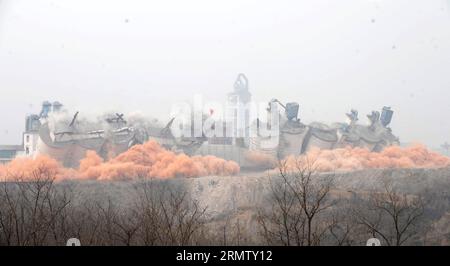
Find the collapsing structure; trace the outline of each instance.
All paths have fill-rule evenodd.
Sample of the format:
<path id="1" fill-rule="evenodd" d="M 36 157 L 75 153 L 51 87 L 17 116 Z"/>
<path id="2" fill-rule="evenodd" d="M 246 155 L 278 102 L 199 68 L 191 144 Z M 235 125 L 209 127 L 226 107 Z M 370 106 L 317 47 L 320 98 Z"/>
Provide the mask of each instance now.
<path id="1" fill-rule="evenodd" d="M 157 141 L 162 146 L 176 152 L 182 152 L 191 153 L 198 148 L 201 143 L 194 138 L 174 138 L 170 129 L 173 119 L 165 126 L 161 126 L 155 121 L 147 121 L 143 119 L 135 119 L 129 122 L 125 119 L 124 114 L 118 113 L 111 114 L 96 118 L 92 120 L 80 118 L 78 111 L 72 116 L 59 104 L 57 108 L 49 102 L 44 102 L 42 106 L 42 112 L 38 115 L 32 115 L 27 118 L 27 122 L 32 126 L 35 133 L 35 142 L 33 151 L 29 156 L 47 155 L 59 161 L 66 167 L 78 167 L 80 160 L 84 158 L 88 150 L 94 151 L 105 160 L 111 159 L 117 155 L 126 151 L 134 145 L 141 144 L 150 139 Z"/>
<path id="2" fill-rule="evenodd" d="M 299 106 L 298 103 L 292 102 L 285 105 L 275 99 L 271 103 L 277 103 L 281 105 L 286 112 L 281 116 L 279 138 L 275 140 L 277 145 L 273 147 L 273 138 L 270 136 L 270 143 L 264 143 L 264 138 L 258 136 L 251 141 L 250 149 L 259 152 L 275 156 L 278 158 L 284 158 L 290 155 L 298 156 L 307 152 L 314 147 L 322 149 L 330 149 L 346 147 L 361 147 L 376 152 L 381 151 L 384 147 L 394 145 L 399 145 L 399 139 L 391 133 L 393 132 L 388 126 L 392 120 L 393 112 L 390 107 L 383 107 L 381 114 L 377 111 L 373 111 L 368 117 L 369 121 L 368 125 L 358 124 L 358 112 L 354 110 L 347 114 L 349 121 L 348 123 L 336 123 L 329 125 L 317 122 L 310 123 L 309 125 L 303 124 L 298 117 Z"/>
<path id="3" fill-rule="evenodd" d="M 35 156 L 41 154 L 47 155 L 58 160 L 66 167 L 76 167 L 89 149 L 95 151 L 106 160 L 115 156 L 127 150 L 134 145 L 143 143 L 149 140 L 155 140 L 164 147 L 175 152 L 181 152 L 191 155 L 212 155 L 237 162 L 243 167 L 251 167 L 254 163 L 248 155 L 252 153 L 265 155 L 277 160 L 290 155 L 299 155 L 305 153 L 314 147 L 325 149 L 330 149 L 348 146 L 366 148 L 372 151 L 379 151 L 387 146 L 399 144 L 399 139 L 393 135 L 389 125 L 393 116 L 393 111 L 388 107 L 384 107 L 380 112 L 374 111 L 367 117 L 369 121 L 368 125 L 359 124 L 358 114 L 357 110 L 352 110 L 347 115 L 349 121 L 345 123 L 336 123 L 331 125 L 315 122 L 305 125 L 299 118 L 299 104 L 294 102 L 284 104 L 274 98 L 269 103 L 268 113 L 279 116 L 279 127 L 278 134 L 269 137 L 259 134 L 261 129 L 273 127 L 271 120 L 263 122 L 258 119 L 250 121 L 249 114 L 246 110 L 233 113 L 231 120 L 238 118 L 245 121 L 244 131 L 251 127 L 256 128 L 257 135 L 250 135 L 243 132 L 232 136 L 208 137 L 204 134 L 200 137 L 175 137 L 172 130 L 174 117 L 164 126 L 148 121 L 125 119 L 124 115 L 119 113 L 112 114 L 91 120 L 81 119 L 78 112 L 70 116 L 59 102 L 43 102 L 41 114 L 27 116 L 27 132 L 30 132 L 31 143 L 27 151 L 27 156 Z M 228 100 L 234 104 L 240 101 L 245 105 L 252 99 L 249 90 L 248 79 L 241 73 L 235 83 L 234 91 L 228 95 Z M 281 106 L 285 111 L 279 112 L 273 105 Z"/>
<path id="4" fill-rule="evenodd" d="M 122 117 L 125 115 L 116 113 L 112 116 L 102 118 L 95 122 L 78 119 L 79 112 L 76 112 L 71 118 L 58 101 L 52 104 L 48 102 L 44 102 L 42 106 L 42 110 L 39 115 L 32 115 L 27 118 L 27 122 L 36 134 L 37 137 L 34 145 L 33 156 L 41 155 L 47 155 L 58 160 L 66 167 L 76 167 L 84 156 L 88 150 L 95 150 L 102 158 L 107 158 L 118 154 L 125 151 L 133 145 L 144 141 L 145 137 L 141 135 L 139 131 L 132 127 L 127 126 L 127 121 Z"/>
<path id="5" fill-rule="evenodd" d="M 322 149 L 331 149 L 345 147 L 361 147 L 377 153 L 387 146 L 400 145 L 399 138 L 395 136 L 389 126 L 393 117 L 393 110 L 389 107 L 383 107 L 381 113 L 375 110 L 367 116 L 369 124 L 360 124 L 357 110 L 352 110 L 347 114 L 348 122 L 344 123 L 336 123 L 329 125 L 323 123 L 315 122 L 304 124 L 299 117 L 300 105 L 295 102 L 283 103 L 276 99 L 272 99 L 269 103 L 267 110 L 269 119 L 265 123 L 257 118 L 249 122 L 248 110 L 235 111 L 235 116 L 241 116 L 241 120 L 244 120 L 244 131 L 250 128 L 256 129 L 256 134 L 244 134 L 244 138 L 240 136 L 220 138 L 206 138 L 196 153 L 204 155 L 209 154 L 236 161 L 243 167 L 252 167 L 256 158 L 271 158 L 275 160 L 284 158 L 291 155 L 297 156 L 305 153 L 315 147 Z M 236 99 L 240 100 L 243 107 L 250 101 L 251 95 L 249 91 L 248 79 L 241 73 L 235 83 L 234 91 L 228 95 L 236 105 Z M 263 130 L 277 128 L 273 135 L 259 134 Z M 274 115 L 279 117 L 278 121 L 271 121 Z M 282 112 L 277 111 L 276 105 L 282 108 Z"/>

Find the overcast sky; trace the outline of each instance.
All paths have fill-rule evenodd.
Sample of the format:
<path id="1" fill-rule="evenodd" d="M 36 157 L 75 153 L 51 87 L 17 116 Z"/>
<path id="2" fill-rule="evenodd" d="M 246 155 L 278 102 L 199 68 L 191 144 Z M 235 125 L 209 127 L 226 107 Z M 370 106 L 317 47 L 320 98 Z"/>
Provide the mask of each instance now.
<path id="1" fill-rule="evenodd" d="M 254 101 L 266 101 L 277 97 L 281 102 L 298 101 L 301 107 L 300 115 L 303 122 L 319 121 L 326 122 L 345 121 L 345 112 L 352 108 L 359 110 L 361 122 L 366 122 L 366 114 L 387 104 L 396 111 L 391 126 L 396 135 L 404 142 L 419 141 L 435 147 L 450 138 L 450 0 L 307 0 L 271 0 L 203 0 L 120 1 L 78 0 L 0 0 L 0 144 L 20 144 L 26 114 L 38 112 L 43 100 L 58 100 L 74 111 L 91 112 L 119 109 L 124 112 L 140 111 L 148 115 L 167 117 L 173 103 L 193 100 L 193 94 L 202 94 L 206 100 L 221 100 L 232 89 L 237 73 L 244 72 L 250 80 L 250 88 Z"/>

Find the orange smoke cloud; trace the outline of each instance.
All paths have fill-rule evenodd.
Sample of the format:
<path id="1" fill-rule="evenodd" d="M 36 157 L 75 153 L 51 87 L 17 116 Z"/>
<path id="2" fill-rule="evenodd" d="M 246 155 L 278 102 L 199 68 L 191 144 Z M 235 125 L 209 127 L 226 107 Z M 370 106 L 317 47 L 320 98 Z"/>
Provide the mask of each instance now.
<path id="1" fill-rule="evenodd" d="M 153 140 L 144 144 L 134 146 L 127 151 L 108 161 L 105 161 L 93 151 L 87 152 L 86 156 L 80 163 L 79 169 L 69 169 L 62 167 L 60 163 L 53 159 L 45 156 L 39 156 L 35 159 L 27 158 L 18 158 L 5 165 L 0 165 L 0 181 L 17 180 L 30 180 L 39 177 L 44 179 L 46 174 L 56 178 L 56 180 L 73 179 L 108 180 L 126 180 L 144 177 L 169 178 L 178 177 L 193 177 L 211 175 L 230 175 L 237 174 L 240 170 L 237 163 L 212 156 L 194 156 L 190 157 L 184 154 L 179 154 L 166 150 Z M 377 153 L 361 148 L 343 148 L 331 150 L 325 150 L 315 149 L 302 156 L 295 158 L 291 156 L 287 158 L 287 166 L 294 166 L 295 162 L 307 158 L 314 163 L 318 171 L 323 172 L 342 170 L 346 171 L 376 168 L 437 168 L 450 166 L 450 158 L 431 151 L 421 144 L 405 148 L 394 146 L 385 148 L 382 152 Z M 268 156 L 250 152 L 245 156 L 249 160 L 257 163 L 274 164 L 274 160 Z"/>
<path id="2" fill-rule="evenodd" d="M 162 147 L 155 141 L 149 141 L 144 144 L 134 146 L 127 151 L 110 160 L 105 162 L 102 158 L 93 151 L 88 151 L 85 158 L 80 161 L 79 169 L 68 169 L 61 166 L 56 160 L 43 156 L 39 156 L 35 159 L 23 158 L 19 158 L 4 166 L 0 167 L 0 177 L 3 179 L 16 179 L 21 176 L 31 179 L 33 178 L 33 172 L 39 169 L 47 169 L 53 173 L 57 180 L 66 179 L 117 180 L 126 180 L 144 177 L 169 178 L 178 177 L 193 177 L 211 175 L 230 175 L 237 174 L 240 169 L 237 163 L 218 158 L 214 156 L 188 156 L 184 154 L 177 154 L 167 150 Z"/>
<path id="3" fill-rule="evenodd" d="M 134 146 L 127 151 L 110 160 L 105 162 L 93 151 L 87 153 L 86 157 L 81 161 L 79 170 L 81 178 L 87 179 L 110 180 L 119 180 L 140 177 L 156 177 L 160 178 L 183 177 L 193 177 L 209 175 L 231 175 L 239 173 L 239 167 L 237 163 L 218 158 L 214 156 L 188 156 L 184 154 L 177 154 L 167 150 L 162 147 L 155 141 L 149 141 L 141 145 Z"/>
<path id="4" fill-rule="evenodd" d="M 321 172 L 326 172 L 339 170 L 346 171 L 379 168 L 438 168 L 450 166 L 450 158 L 429 150 L 425 146 L 417 144 L 409 147 L 404 148 L 397 146 L 386 147 L 382 152 L 372 152 L 363 148 L 353 148 L 349 147 L 331 150 L 326 150 L 314 149 L 304 155 L 297 158 L 291 157 L 287 158 L 287 166 L 293 166 L 296 160 L 308 159 L 309 161 L 314 163 L 314 167 Z"/>
<path id="5" fill-rule="evenodd" d="M 27 158 L 18 158 L 5 165 L 0 165 L 0 181 L 11 181 L 16 180 L 23 181 L 41 179 L 51 178 L 62 179 L 70 170 L 64 168 L 55 160 L 51 158 L 44 156 L 39 156 L 35 159 Z"/>

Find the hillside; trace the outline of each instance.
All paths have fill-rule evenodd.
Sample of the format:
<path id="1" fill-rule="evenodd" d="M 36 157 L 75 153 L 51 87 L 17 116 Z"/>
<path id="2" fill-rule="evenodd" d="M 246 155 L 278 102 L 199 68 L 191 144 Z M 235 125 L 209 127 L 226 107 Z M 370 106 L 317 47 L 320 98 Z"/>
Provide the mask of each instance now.
<path id="1" fill-rule="evenodd" d="M 184 191 L 193 199 L 206 209 L 205 216 L 212 232 L 220 238 L 221 232 L 226 231 L 227 236 L 235 242 L 257 244 L 261 241 L 258 234 L 258 225 L 256 221 L 256 216 L 259 210 L 270 205 L 271 187 L 271 178 L 273 183 L 277 178 L 276 172 L 253 172 L 234 176 L 221 177 L 213 176 L 194 178 L 182 178 L 163 180 L 157 182 L 164 189 L 170 188 L 176 190 Z M 431 227 L 428 233 L 433 240 L 429 244 L 445 243 L 444 235 L 450 233 L 450 169 L 400 169 L 366 170 L 350 172 L 330 173 L 321 174 L 326 178 L 334 178 L 335 186 L 331 194 L 331 198 L 352 198 L 356 199 L 360 196 L 364 197 L 365 193 L 376 190 L 382 191 L 382 180 L 391 180 L 399 192 L 414 195 L 422 195 L 427 198 L 426 219 L 430 221 Z M 140 187 L 140 181 L 124 182 L 75 181 L 75 183 L 69 182 L 64 183 L 75 185 L 74 190 L 80 193 L 80 199 L 88 199 L 102 201 L 109 199 L 116 204 L 125 208 L 132 205 L 135 193 L 135 187 Z M 235 240 L 238 229 L 240 235 Z"/>

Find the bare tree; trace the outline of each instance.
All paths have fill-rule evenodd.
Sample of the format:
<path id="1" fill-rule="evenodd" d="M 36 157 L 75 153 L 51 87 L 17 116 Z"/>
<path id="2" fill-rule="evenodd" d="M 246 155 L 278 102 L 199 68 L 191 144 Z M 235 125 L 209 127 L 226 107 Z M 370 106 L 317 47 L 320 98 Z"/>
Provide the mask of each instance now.
<path id="1" fill-rule="evenodd" d="M 197 201 L 189 199 L 187 192 L 181 189 L 175 189 L 154 180 L 150 180 L 136 187 L 139 197 L 136 205 L 141 210 L 140 215 L 142 220 L 143 228 L 144 243 L 148 245 L 190 245 L 195 244 L 195 236 L 204 225 L 204 215 L 207 207 L 202 208 Z M 158 187 L 155 186 L 158 182 Z"/>
<path id="2" fill-rule="evenodd" d="M 123 206 L 116 206 L 113 202 L 109 198 L 105 205 L 97 204 L 99 211 L 100 215 L 98 217 L 102 219 L 101 227 L 106 238 L 107 242 L 106 243 L 110 245 L 122 245 L 129 246 L 136 243 L 135 239 L 138 231 L 143 223 L 137 210 L 132 208 L 128 208 Z"/>
<path id="3" fill-rule="evenodd" d="M 279 173 L 277 181 L 272 178 L 271 189 L 271 200 L 272 210 L 268 213 L 260 212 L 258 221 L 261 226 L 263 237 L 270 243 L 277 242 L 283 245 L 294 245 L 305 246 L 319 245 L 331 223 L 320 217 L 326 210 L 332 206 L 328 198 L 333 182 L 333 176 L 322 176 L 317 173 L 317 166 L 315 161 L 306 156 L 297 159 L 293 162 L 281 161 L 278 168 Z"/>
<path id="4" fill-rule="evenodd" d="M 48 238 L 55 237 L 57 225 L 57 220 L 70 203 L 71 198 L 67 190 L 59 191 L 55 188 L 54 183 L 56 176 L 56 171 L 43 167 L 38 167 L 27 176 L 24 173 L 6 176 L 9 182 L 1 182 L 0 199 L 1 203 L 0 208 L 0 237 L 5 244 L 22 246 L 29 245 L 43 245 L 51 242 Z"/>
<path id="5" fill-rule="evenodd" d="M 279 244 L 289 246 L 293 245 L 302 246 L 305 244 L 306 220 L 301 208 L 287 183 L 285 182 L 277 182 L 271 179 L 271 196 L 269 205 L 271 206 L 270 212 L 263 209 L 259 211 L 257 220 L 261 227 L 263 237 L 269 245 L 275 245 Z"/>
<path id="6" fill-rule="evenodd" d="M 102 230 L 103 220 L 101 216 L 101 213 L 98 202 L 92 202 L 88 200 L 84 200 L 74 205 L 70 205 L 67 211 L 68 221 L 67 221 L 69 230 L 68 231 L 67 239 L 74 237 L 80 240 L 83 245 L 104 245 L 102 234 Z"/>
<path id="7" fill-rule="evenodd" d="M 354 212 L 359 224 L 365 227 L 373 237 L 379 237 L 385 241 L 386 245 L 393 245 L 398 246 L 403 245 L 409 240 L 417 234 L 417 225 L 424 212 L 424 202 L 422 196 L 403 194 L 399 193 L 391 181 L 383 180 L 383 192 L 372 192 L 369 197 L 367 208 L 363 208 L 355 209 Z"/>
<path id="8" fill-rule="evenodd" d="M 331 211 L 330 216 L 327 237 L 328 242 L 326 243 L 327 245 L 342 246 L 351 246 L 357 243 L 357 239 L 359 235 L 357 223 L 356 219 L 352 216 L 350 204 L 344 200 L 337 204 L 335 209 Z"/>

